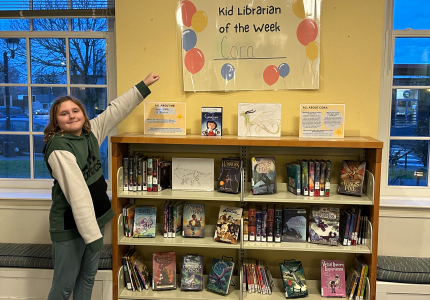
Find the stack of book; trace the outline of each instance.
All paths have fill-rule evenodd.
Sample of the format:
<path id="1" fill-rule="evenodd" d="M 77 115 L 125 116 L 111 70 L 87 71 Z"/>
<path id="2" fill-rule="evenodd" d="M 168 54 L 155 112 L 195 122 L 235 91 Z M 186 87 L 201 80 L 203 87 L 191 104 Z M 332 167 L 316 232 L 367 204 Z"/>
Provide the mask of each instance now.
<path id="1" fill-rule="evenodd" d="M 126 287 L 128 290 L 137 291 L 141 291 L 144 289 L 148 290 L 151 285 L 151 277 L 149 272 L 140 254 L 137 249 L 133 249 L 126 253 L 122 258 L 123 268 Z"/>
<path id="2" fill-rule="evenodd" d="M 355 206 L 351 206 L 350 208 L 341 210 L 340 225 L 339 231 L 340 237 L 340 244 L 344 246 L 363 245 L 367 245 L 368 218 L 368 217 L 363 215 L 363 210 L 359 207 Z"/>
<path id="3" fill-rule="evenodd" d="M 129 204 L 123 207 L 124 236 L 128 237 L 133 237 L 137 238 L 146 237 L 155 237 L 156 233 L 156 216 L 157 208 L 154 206 L 137 206 L 134 204 Z"/>
<path id="4" fill-rule="evenodd" d="M 243 276 L 243 290 L 249 293 L 272 294 L 272 289 L 274 285 L 273 279 L 271 273 L 269 269 L 266 261 L 248 258 L 243 260 L 242 270 Z"/>
<path id="5" fill-rule="evenodd" d="M 347 299 L 352 300 L 364 300 L 364 293 L 367 287 L 368 266 L 363 256 L 361 255 L 355 258 L 355 266 L 351 267 L 346 284 L 346 293 Z"/>
<path id="6" fill-rule="evenodd" d="M 164 204 L 164 219 L 163 234 L 164 238 L 174 238 L 182 234 L 183 225 L 182 227 L 183 221 L 183 214 L 184 202 L 180 201 L 166 201 Z"/>

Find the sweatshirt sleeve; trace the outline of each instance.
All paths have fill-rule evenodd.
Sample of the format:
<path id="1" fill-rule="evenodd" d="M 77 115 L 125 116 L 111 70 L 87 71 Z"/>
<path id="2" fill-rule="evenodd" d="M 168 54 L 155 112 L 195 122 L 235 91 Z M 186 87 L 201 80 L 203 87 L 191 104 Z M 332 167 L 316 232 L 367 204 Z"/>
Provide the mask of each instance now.
<path id="1" fill-rule="evenodd" d="M 150 94 L 150 91 L 143 81 L 132 88 L 114 100 L 109 103 L 105 111 L 95 118 L 90 121 L 91 126 L 91 130 L 97 139 L 100 146 L 103 141 L 110 131 L 114 128 L 129 114 Z"/>
<path id="2" fill-rule="evenodd" d="M 48 162 L 51 169 L 53 178 L 57 180 L 68 202 L 72 209 L 73 216 L 79 233 L 92 252 L 96 252 L 102 249 L 103 245 L 103 238 L 96 220 L 93 204 L 90 192 L 80 169 L 77 163 L 76 158 L 71 152 L 63 150 L 55 150 L 49 155 Z"/>

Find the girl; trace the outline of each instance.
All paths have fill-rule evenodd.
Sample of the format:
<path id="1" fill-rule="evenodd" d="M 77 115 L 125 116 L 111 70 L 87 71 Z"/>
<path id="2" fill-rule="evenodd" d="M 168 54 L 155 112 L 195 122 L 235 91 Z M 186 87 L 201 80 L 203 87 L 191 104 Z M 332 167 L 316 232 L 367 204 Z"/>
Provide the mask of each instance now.
<path id="1" fill-rule="evenodd" d="M 99 253 L 103 245 L 103 227 L 115 216 L 106 192 L 107 186 L 102 172 L 99 147 L 109 132 L 121 122 L 150 92 L 148 87 L 159 79 L 158 75 L 150 73 L 144 80 L 110 103 L 104 112 L 90 121 L 84 108 L 80 101 L 70 96 L 59 97 L 53 103 L 50 110 L 50 121 L 44 131 L 44 140 L 46 144 L 43 151 L 46 164 L 54 181 L 54 185 L 52 189 L 52 202 L 49 219 L 50 223 L 50 233 L 53 246 L 54 277 L 48 300 L 69 299 L 72 292 L 75 300 L 91 299 L 91 295 L 99 260 Z"/>

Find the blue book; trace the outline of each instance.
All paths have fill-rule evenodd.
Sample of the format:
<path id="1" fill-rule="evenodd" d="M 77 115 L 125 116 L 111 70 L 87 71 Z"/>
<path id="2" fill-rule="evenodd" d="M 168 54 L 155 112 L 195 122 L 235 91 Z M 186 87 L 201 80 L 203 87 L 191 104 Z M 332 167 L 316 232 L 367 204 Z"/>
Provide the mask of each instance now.
<path id="1" fill-rule="evenodd" d="M 257 205 L 256 214 L 256 241 L 259 242 L 261 241 L 262 231 L 262 207 L 261 205 Z"/>
<path id="2" fill-rule="evenodd" d="M 275 207 L 274 224 L 274 242 L 281 242 L 282 230 L 282 208 L 279 204 L 279 208 L 278 206 Z"/>
<path id="3" fill-rule="evenodd" d="M 262 217 L 261 240 L 262 242 L 266 242 L 267 240 L 267 204 L 263 204 L 262 213 Z"/>
<path id="4" fill-rule="evenodd" d="M 209 273 L 208 278 L 206 289 L 212 292 L 224 295 L 228 294 L 231 281 L 234 269 L 234 262 L 215 258 L 213 258 L 211 269 Z"/>
<path id="5" fill-rule="evenodd" d="M 297 242 L 306 243 L 306 234 L 307 230 L 306 223 L 306 209 L 293 209 L 283 208 L 283 227 L 282 242 Z"/>
<path id="6" fill-rule="evenodd" d="M 284 263 L 280 263 L 280 267 L 284 288 L 286 298 L 299 298 L 306 297 L 308 294 L 306 282 L 302 265 L 301 261 L 285 261 Z"/>
<path id="7" fill-rule="evenodd" d="M 222 134 L 222 107 L 202 107 L 202 122 L 201 126 L 202 130 L 202 136 L 221 136 Z"/>
<path id="8" fill-rule="evenodd" d="M 145 206 L 141 207 L 135 207 L 134 226 L 134 238 L 147 237 L 155 237 L 156 231 L 156 216 L 157 208 L 153 206 Z"/>

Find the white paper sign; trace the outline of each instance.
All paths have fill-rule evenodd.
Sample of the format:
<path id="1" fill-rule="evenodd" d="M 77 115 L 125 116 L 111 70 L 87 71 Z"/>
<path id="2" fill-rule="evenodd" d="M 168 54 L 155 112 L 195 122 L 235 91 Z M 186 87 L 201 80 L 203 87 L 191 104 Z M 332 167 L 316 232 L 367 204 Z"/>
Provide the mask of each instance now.
<path id="1" fill-rule="evenodd" d="M 172 157 L 172 189 L 185 190 L 197 190 L 214 191 L 214 158 L 180 158 Z"/>

